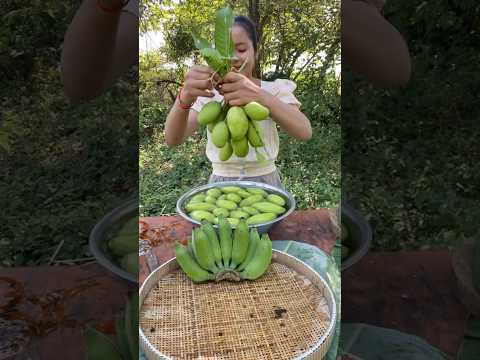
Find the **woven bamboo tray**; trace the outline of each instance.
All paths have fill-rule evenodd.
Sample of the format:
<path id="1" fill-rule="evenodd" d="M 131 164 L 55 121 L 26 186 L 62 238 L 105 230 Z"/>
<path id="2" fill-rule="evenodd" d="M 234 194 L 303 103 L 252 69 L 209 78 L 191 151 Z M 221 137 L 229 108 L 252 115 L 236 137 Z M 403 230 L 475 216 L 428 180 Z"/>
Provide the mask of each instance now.
<path id="1" fill-rule="evenodd" d="M 179 267 L 175 259 L 170 260 L 150 274 L 140 289 L 140 344 L 148 359 L 212 359 L 259 360 L 322 359 L 328 351 L 333 337 L 337 315 L 334 296 L 324 279 L 310 267 L 294 257 L 273 249 L 272 264 L 264 275 L 255 281 L 230 282 L 226 281 L 196 284 L 189 280 Z"/>

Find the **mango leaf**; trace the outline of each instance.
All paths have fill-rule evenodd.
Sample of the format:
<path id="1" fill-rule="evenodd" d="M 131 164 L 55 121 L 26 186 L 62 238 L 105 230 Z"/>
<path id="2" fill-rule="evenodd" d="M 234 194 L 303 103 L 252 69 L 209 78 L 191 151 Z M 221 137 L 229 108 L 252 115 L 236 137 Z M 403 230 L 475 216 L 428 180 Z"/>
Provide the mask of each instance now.
<path id="1" fill-rule="evenodd" d="M 194 41 L 194 46 L 199 50 L 201 50 L 205 48 L 212 48 L 211 44 L 205 39 L 199 36 L 199 35 L 192 31 L 191 34 Z"/>
<path id="2" fill-rule="evenodd" d="M 200 50 L 201 54 L 211 68 L 218 72 L 220 76 L 226 75 L 225 74 L 229 64 L 224 60 L 223 60 L 221 55 L 216 49 L 208 48 L 204 48 Z"/>
<path id="3" fill-rule="evenodd" d="M 233 57 L 234 49 L 233 42 L 231 38 L 231 28 L 233 25 L 234 19 L 232 10 L 228 5 L 217 12 L 216 16 L 215 29 L 215 47 L 222 56 L 229 58 Z"/>

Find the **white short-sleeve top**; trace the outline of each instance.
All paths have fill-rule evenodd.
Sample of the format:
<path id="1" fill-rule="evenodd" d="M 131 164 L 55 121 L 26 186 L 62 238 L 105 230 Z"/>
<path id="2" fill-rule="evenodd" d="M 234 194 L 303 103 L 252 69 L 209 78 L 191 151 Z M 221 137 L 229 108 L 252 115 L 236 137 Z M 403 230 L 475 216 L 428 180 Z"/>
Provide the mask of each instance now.
<path id="1" fill-rule="evenodd" d="M 212 165 L 214 175 L 225 177 L 254 176 L 262 176 L 270 173 L 276 170 L 275 163 L 279 150 L 279 138 L 276 123 L 270 118 L 259 122 L 261 129 L 265 146 L 258 151 L 264 156 L 266 161 L 261 163 L 257 161 L 256 151 L 250 147 L 249 152 L 246 157 L 240 158 L 232 154 L 229 160 L 222 162 L 219 158 L 219 149 L 215 146 L 211 140 L 209 131 L 207 131 L 207 139 L 206 154 Z M 276 97 L 283 102 L 300 106 L 301 104 L 293 94 L 297 86 L 293 81 L 285 79 L 278 79 L 274 81 L 261 81 L 261 88 Z M 222 101 L 224 97 L 214 90 L 215 96 L 211 98 L 205 97 L 198 97 L 192 108 L 195 111 L 199 112 L 204 105 L 211 101 Z"/>

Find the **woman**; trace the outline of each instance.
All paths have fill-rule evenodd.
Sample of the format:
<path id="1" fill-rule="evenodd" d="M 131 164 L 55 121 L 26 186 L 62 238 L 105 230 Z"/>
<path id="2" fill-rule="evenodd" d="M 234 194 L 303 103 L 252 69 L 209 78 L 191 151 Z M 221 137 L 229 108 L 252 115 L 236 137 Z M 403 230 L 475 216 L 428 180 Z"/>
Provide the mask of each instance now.
<path id="1" fill-rule="evenodd" d="M 247 180 L 267 183 L 278 187 L 282 187 L 279 173 L 275 163 L 279 150 L 279 139 L 276 125 L 295 139 L 306 141 L 312 137 L 310 121 L 299 109 L 300 103 L 293 94 L 296 84 L 289 80 L 279 79 L 273 82 L 263 81 L 253 76 L 257 51 L 257 38 L 254 24 L 247 17 L 237 16 L 234 21 L 231 34 L 235 49 L 234 55 L 237 59 L 232 66 L 238 70 L 244 64 L 242 71 L 230 71 L 222 80 L 210 67 L 200 66 L 194 66 L 186 73 L 183 86 L 179 92 L 176 100 L 166 119 L 165 130 L 165 141 L 170 146 L 178 146 L 194 133 L 198 127 L 197 118 L 198 113 L 205 104 L 211 101 L 220 101 L 224 100 L 231 106 L 242 106 L 252 101 L 256 101 L 270 109 L 270 119 L 264 120 L 260 122 L 261 129 L 265 145 L 266 162 L 257 162 L 255 150 L 251 149 L 245 158 L 239 158 L 233 155 L 225 163 L 219 159 L 219 149 L 212 143 L 209 132 L 206 151 L 207 157 L 211 161 L 213 170 L 209 182 L 213 182 L 233 180 Z M 210 77 L 219 84 L 218 91 L 214 88 Z"/>

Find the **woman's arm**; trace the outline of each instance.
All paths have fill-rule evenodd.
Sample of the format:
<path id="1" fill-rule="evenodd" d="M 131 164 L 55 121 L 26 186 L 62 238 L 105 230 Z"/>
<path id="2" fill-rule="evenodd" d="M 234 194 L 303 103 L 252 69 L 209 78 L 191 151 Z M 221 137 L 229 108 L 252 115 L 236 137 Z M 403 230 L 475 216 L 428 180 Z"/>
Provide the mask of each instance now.
<path id="1" fill-rule="evenodd" d="M 93 99 L 99 95 L 119 76 L 127 70 L 130 66 L 138 61 L 138 18 L 132 14 L 124 11 L 109 13 L 102 11 L 97 4 L 97 0 L 84 0 L 76 14 L 66 33 L 61 58 L 61 76 L 66 95 L 74 102 Z M 108 6 L 118 6 L 122 0 L 109 0 Z"/>
<path id="2" fill-rule="evenodd" d="M 166 119 L 165 126 L 165 142 L 170 147 L 181 145 L 185 140 L 195 132 L 198 126 L 197 117 L 197 112 L 193 110 L 185 110 L 180 107 L 177 98 Z"/>
<path id="3" fill-rule="evenodd" d="M 362 1 L 342 0 L 342 62 L 355 72 L 362 74 L 371 82 L 376 85 L 388 87 L 402 86 L 408 83 L 411 73 L 410 58 L 408 48 L 402 36 L 390 23 L 383 18 L 378 9 L 381 5 L 376 6 Z"/>

